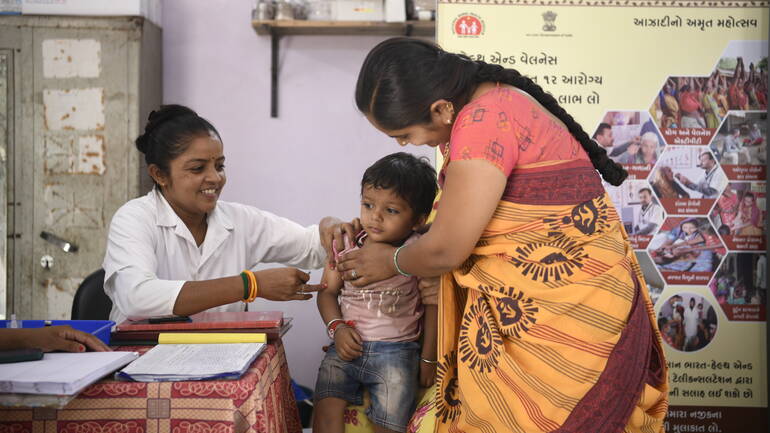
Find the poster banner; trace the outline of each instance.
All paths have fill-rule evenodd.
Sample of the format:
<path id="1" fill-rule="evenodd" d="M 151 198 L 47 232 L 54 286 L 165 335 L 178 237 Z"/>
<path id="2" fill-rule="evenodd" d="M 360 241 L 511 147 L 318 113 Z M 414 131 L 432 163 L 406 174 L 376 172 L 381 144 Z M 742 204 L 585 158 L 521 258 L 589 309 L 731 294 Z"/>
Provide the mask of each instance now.
<path id="1" fill-rule="evenodd" d="M 559 102 L 631 176 L 621 187 L 607 187 L 638 258 L 652 297 L 670 369 L 670 410 L 666 425 L 666 432 L 767 432 L 766 257 L 765 227 L 768 63 L 768 1 L 584 0 L 439 0 L 436 41 L 447 50 L 519 70 L 556 97 Z"/>

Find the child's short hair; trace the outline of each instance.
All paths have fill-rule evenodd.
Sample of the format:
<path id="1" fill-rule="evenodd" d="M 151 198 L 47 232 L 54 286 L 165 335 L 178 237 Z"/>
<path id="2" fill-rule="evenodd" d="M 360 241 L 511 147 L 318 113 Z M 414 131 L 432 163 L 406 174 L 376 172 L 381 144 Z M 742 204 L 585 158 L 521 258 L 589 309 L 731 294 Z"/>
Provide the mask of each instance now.
<path id="1" fill-rule="evenodd" d="M 433 203 L 437 192 L 436 173 L 433 167 L 425 160 L 404 152 L 398 152 L 384 157 L 378 160 L 365 171 L 361 183 L 362 194 L 366 186 L 384 189 L 393 189 L 396 194 L 407 202 L 413 211 L 418 215 L 427 215 L 431 212 Z"/>

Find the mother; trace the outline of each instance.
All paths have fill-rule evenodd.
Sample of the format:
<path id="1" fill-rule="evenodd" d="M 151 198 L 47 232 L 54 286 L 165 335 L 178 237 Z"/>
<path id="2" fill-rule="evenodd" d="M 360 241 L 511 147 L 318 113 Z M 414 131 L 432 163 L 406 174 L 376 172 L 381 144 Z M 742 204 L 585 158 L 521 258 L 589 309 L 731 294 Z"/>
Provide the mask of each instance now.
<path id="1" fill-rule="evenodd" d="M 443 51 L 430 42 L 398 37 L 379 44 L 366 57 L 356 87 L 356 104 L 375 127 L 400 143 L 441 147 L 445 161 L 439 177 L 442 193 L 433 227 L 418 241 L 398 249 L 374 243 L 346 256 L 338 265 L 345 278 L 362 285 L 400 273 L 426 277 L 442 275 L 436 409 L 438 431 L 595 432 L 663 431 L 668 387 L 659 334 L 643 277 L 618 215 L 603 188 L 599 174 L 610 184 L 619 185 L 626 175 L 551 96 L 518 72 Z"/>

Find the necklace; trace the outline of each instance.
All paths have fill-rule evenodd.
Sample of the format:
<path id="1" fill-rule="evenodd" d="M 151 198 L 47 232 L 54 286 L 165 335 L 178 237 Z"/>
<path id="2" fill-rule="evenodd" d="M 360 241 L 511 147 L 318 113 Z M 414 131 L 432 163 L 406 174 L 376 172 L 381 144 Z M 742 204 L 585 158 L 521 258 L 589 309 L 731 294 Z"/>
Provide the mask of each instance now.
<path id="1" fill-rule="evenodd" d="M 445 143 L 444 145 L 441 145 L 442 157 L 443 160 L 442 163 L 441 171 L 443 171 L 446 167 L 449 161 L 449 157 L 450 149 L 449 143 Z"/>

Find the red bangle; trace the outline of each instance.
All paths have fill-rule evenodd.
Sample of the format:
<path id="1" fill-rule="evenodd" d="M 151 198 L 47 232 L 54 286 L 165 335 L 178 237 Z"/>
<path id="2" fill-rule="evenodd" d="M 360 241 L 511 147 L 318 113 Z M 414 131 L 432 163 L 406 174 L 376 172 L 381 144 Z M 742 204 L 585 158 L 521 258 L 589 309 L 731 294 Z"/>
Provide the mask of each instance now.
<path id="1" fill-rule="evenodd" d="M 347 321 L 339 320 L 337 320 L 332 323 L 331 323 L 327 329 L 327 332 L 330 338 L 333 339 L 337 327 L 341 325 L 345 325 L 351 327 L 351 328 L 355 328 L 355 322 L 351 320 Z"/>
<path id="2" fill-rule="evenodd" d="M 344 320 L 342 319 L 336 318 L 338 319 L 333 319 L 328 322 L 327 321 L 326 327 L 327 335 L 330 335 L 330 329 L 332 326 L 333 325 L 336 327 L 335 323 L 341 322 L 344 323 Z"/>

